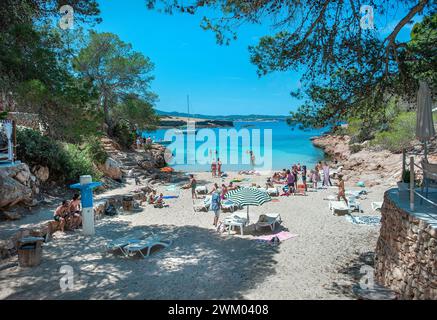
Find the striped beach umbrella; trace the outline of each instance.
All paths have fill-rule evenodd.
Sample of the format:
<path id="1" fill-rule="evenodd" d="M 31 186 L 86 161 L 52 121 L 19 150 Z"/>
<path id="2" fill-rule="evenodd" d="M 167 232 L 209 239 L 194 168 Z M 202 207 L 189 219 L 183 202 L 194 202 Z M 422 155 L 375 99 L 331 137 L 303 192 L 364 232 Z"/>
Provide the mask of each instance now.
<path id="1" fill-rule="evenodd" d="M 237 189 L 226 192 L 226 199 L 228 199 L 240 206 L 247 206 L 247 218 L 249 221 L 249 206 L 259 206 L 267 202 L 271 201 L 271 197 L 267 193 L 256 188 L 250 187 L 242 187 Z"/>

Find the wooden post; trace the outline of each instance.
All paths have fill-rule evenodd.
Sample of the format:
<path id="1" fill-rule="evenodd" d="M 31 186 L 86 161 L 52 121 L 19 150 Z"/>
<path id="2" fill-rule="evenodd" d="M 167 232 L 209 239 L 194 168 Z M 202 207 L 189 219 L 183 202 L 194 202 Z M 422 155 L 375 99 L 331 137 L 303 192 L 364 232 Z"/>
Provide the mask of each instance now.
<path id="1" fill-rule="evenodd" d="M 406 167 L 406 151 L 403 147 L 402 152 L 402 175 L 405 171 Z"/>
<path id="2" fill-rule="evenodd" d="M 414 211 L 414 183 L 415 179 L 414 174 L 414 158 L 412 155 L 410 158 L 410 207 L 411 211 Z"/>

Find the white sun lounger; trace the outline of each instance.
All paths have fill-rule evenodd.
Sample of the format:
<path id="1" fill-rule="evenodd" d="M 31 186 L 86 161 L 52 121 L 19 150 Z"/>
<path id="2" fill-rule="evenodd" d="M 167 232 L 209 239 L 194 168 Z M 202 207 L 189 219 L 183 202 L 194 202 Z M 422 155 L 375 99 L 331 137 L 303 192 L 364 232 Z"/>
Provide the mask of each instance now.
<path id="1" fill-rule="evenodd" d="M 277 187 L 272 188 L 268 188 L 260 187 L 262 188 L 258 188 L 258 190 L 265 192 L 271 196 L 279 196 L 279 191 Z"/>
<path id="2" fill-rule="evenodd" d="M 277 224 L 281 224 L 282 222 L 282 220 L 280 214 L 275 213 L 271 213 L 269 214 L 264 214 L 260 215 L 258 221 L 255 225 L 255 230 L 257 230 L 257 227 L 270 227 L 273 232 Z"/>
<path id="3" fill-rule="evenodd" d="M 199 194 L 206 194 L 208 193 L 208 189 L 207 186 L 197 186 L 195 190 L 196 193 Z"/>
<path id="4" fill-rule="evenodd" d="M 373 211 L 381 210 L 383 203 L 384 202 L 372 202 L 371 205 Z"/>
<path id="5" fill-rule="evenodd" d="M 329 208 L 334 215 L 337 214 L 350 214 L 351 211 L 348 205 L 346 205 L 346 203 L 342 201 L 330 201 L 329 204 Z"/>
<path id="6" fill-rule="evenodd" d="M 172 241 L 170 240 L 165 241 L 160 238 L 159 236 L 154 235 L 152 236 L 147 238 L 136 243 L 133 243 L 128 245 L 123 249 L 125 250 L 127 255 L 138 253 L 144 258 L 146 258 L 150 256 L 151 249 L 155 246 L 162 246 L 166 248 L 167 247 L 171 245 Z M 142 251 L 146 250 L 147 248 L 147 252 L 145 256 Z"/>
<path id="7" fill-rule="evenodd" d="M 125 247 L 131 244 L 139 243 L 141 241 L 140 239 L 124 237 L 125 238 L 121 238 L 114 240 L 109 241 L 106 245 L 107 252 L 108 251 L 115 251 L 119 250 L 124 254 L 122 255 L 128 256 L 127 251 L 126 253 Z"/>
<path id="8" fill-rule="evenodd" d="M 230 231 L 235 227 L 239 227 L 240 229 L 240 234 L 243 235 L 243 229 L 249 224 L 249 220 L 247 219 L 247 215 L 243 216 L 243 213 L 235 213 L 230 216 L 224 219 L 223 224 L 228 227 L 228 235 L 230 235 Z"/>
<path id="9" fill-rule="evenodd" d="M 349 197 L 353 197 L 358 198 L 362 196 L 367 194 L 367 190 L 365 189 L 361 189 L 363 190 L 349 190 L 345 192 L 346 196 Z"/>
<path id="10" fill-rule="evenodd" d="M 352 211 L 356 211 L 356 210 L 360 212 L 362 211 L 361 209 L 360 202 L 355 199 L 357 198 L 353 197 L 349 197 L 348 200 L 348 205 L 350 210 Z"/>

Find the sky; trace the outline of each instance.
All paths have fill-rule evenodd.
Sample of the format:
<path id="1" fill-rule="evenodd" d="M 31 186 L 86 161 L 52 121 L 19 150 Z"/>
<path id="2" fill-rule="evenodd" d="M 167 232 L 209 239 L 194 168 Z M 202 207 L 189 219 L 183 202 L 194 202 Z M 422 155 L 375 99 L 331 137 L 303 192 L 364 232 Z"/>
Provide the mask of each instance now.
<path id="1" fill-rule="evenodd" d="M 155 109 L 166 111 L 187 112 L 187 95 L 190 95 L 190 112 L 209 115 L 250 114 L 275 115 L 286 115 L 297 108 L 302 102 L 290 96 L 291 91 L 297 89 L 300 84 L 301 72 L 278 72 L 259 78 L 256 73 L 256 68 L 250 61 L 248 46 L 257 44 L 259 37 L 273 32 L 267 26 L 255 25 L 245 25 L 238 30 L 238 40 L 234 41 L 228 46 L 221 46 L 216 43 L 214 34 L 199 27 L 202 15 L 175 14 L 168 15 L 147 9 L 143 0 L 112 0 L 108 1 L 99 1 L 103 22 L 94 28 L 100 32 L 111 32 L 117 34 L 123 41 L 131 43 L 135 51 L 139 51 L 150 58 L 155 65 L 154 73 L 155 79 L 152 84 L 152 90 L 160 97 Z M 375 23 L 384 24 L 381 34 L 388 34 L 394 26 L 396 21 L 384 21 L 384 17 L 375 17 Z M 408 29 L 400 35 L 400 39 L 408 37 Z"/>

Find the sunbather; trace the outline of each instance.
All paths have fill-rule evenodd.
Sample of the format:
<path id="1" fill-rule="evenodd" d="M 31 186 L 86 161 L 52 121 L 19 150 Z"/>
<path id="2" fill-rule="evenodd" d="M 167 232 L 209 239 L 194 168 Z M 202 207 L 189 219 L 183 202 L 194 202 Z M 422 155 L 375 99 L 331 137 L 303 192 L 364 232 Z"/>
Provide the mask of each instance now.
<path id="1" fill-rule="evenodd" d="M 217 183 L 214 183 L 213 187 L 212 188 L 211 192 L 209 192 L 209 194 L 213 194 L 215 192 L 219 189 L 219 187 Z"/>
<path id="2" fill-rule="evenodd" d="M 156 201 L 155 200 L 155 204 L 154 207 L 157 208 L 164 208 L 162 207 L 166 206 L 164 201 L 163 199 L 163 195 L 161 192 L 160 194 Z"/>
<path id="3" fill-rule="evenodd" d="M 59 227 L 62 232 L 66 231 L 65 230 L 65 227 L 69 219 L 68 215 L 69 211 L 69 201 L 67 200 L 63 200 L 62 204 L 58 207 L 57 208 L 54 213 L 54 220 L 58 222 L 59 222 Z"/>
<path id="4" fill-rule="evenodd" d="M 197 185 L 197 183 L 196 179 L 195 179 L 193 174 L 190 174 L 190 184 L 189 184 L 191 189 L 192 197 L 192 199 L 197 199 L 196 189 Z"/>
<path id="5" fill-rule="evenodd" d="M 81 214 L 82 214 L 80 206 L 80 202 L 81 202 L 79 194 L 74 194 L 73 198 L 72 199 L 69 204 L 69 217 L 71 220 L 71 226 L 74 230 L 75 229 L 80 227 L 82 223 L 82 218 Z"/>
<path id="6" fill-rule="evenodd" d="M 267 178 L 266 182 L 266 186 L 267 190 L 269 188 L 274 188 L 274 185 L 271 178 Z"/>

